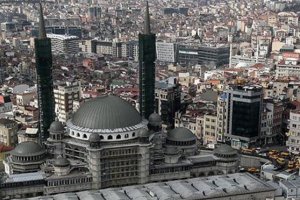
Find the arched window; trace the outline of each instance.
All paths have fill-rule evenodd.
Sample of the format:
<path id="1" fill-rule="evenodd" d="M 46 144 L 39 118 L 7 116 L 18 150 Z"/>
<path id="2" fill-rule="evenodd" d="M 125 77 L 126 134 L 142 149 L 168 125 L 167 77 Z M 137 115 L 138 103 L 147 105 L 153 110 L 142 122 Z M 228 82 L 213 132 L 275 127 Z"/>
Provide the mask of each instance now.
<path id="1" fill-rule="evenodd" d="M 78 137 L 80 137 L 80 134 L 78 133 L 75 135 Z"/>
<path id="2" fill-rule="evenodd" d="M 130 136 L 127 134 L 125 134 L 125 138 L 128 138 Z"/>
<path id="3" fill-rule="evenodd" d="M 109 135 L 108 138 L 108 140 L 112 140 L 113 139 L 112 135 Z"/>
<path id="4" fill-rule="evenodd" d="M 135 137 L 135 132 L 133 132 L 132 135 L 132 137 Z"/>
<path id="5" fill-rule="evenodd" d="M 117 135 L 116 138 L 117 139 L 121 139 L 121 135 Z"/>
<path id="6" fill-rule="evenodd" d="M 74 131 L 73 132 L 72 130 L 71 135 L 74 135 Z"/>
<path id="7" fill-rule="evenodd" d="M 83 138 L 85 138 L 86 140 L 87 136 L 86 134 L 85 134 L 83 134 Z"/>
<path id="8" fill-rule="evenodd" d="M 104 138 L 104 136 L 102 135 L 100 135 L 100 139 L 103 140 Z"/>

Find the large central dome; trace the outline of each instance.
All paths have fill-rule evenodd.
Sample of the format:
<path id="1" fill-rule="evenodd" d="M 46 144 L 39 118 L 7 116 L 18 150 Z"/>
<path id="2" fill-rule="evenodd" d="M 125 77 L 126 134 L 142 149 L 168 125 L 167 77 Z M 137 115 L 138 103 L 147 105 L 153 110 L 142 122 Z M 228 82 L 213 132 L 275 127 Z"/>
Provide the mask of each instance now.
<path id="1" fill-rule="evenodd" d="M 119 97 L 111 95 L 104 96 L 98 97 L 87 102 L 83 104 L 73 116 L 71 120 L 74 125 L 80 127 L 94 129 L 115 129 L 129 127 L 134 126 L 142 122 L 142 119 L 137 110 L 128 102 L 124 100 Z"/>

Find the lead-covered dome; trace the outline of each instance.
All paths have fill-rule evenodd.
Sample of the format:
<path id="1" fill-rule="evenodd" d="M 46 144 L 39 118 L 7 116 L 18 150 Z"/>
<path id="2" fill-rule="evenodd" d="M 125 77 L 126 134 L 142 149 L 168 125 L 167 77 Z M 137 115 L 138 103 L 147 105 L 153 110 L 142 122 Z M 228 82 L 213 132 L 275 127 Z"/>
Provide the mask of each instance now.
<path id="1" fill-rule="evenodd" d="M 222 156 L 224 155 L 225 156 L 233 155 L 231 156 L 237 155 L 237 150 L 234 149 L 230 146 L 226 144 L 220 144 L 219 146 L 214 149 L 214 155 L 219 156 L 223 157 Z"/>
<path id="2" fill-rule="evenodd" d="M 64 127 L 62 123 L 58 121 L 55 121 L 51 123 L 49 130 L 51 132 L 57 133 L 58 132 L 64 132 Z"/>
<path id="3" fill-rule="evenodd" d="M 135 126 L 136 125 L 142 122 L 142 118 L 136 109 L 128 102 L 124 100 L 119 97 L 111 95 L 104 96 L 98 97 L 87 102 L 82 105 L 76 113 L 72 117 L 71 121 L 75 126 L 92 129 L 115 129 Z"/>
<path id="4" fill-rule="evenodd" d="M 100 138 L 99 134 L 95 133 L 92 133 L 89 138 L 89 141 L 92 142 L 100 142 L 101 138 Z"/>
<path id="5" fill-rule="evenodd" d="M 60 158 L 59 156 L 56 160 L 55 158 L 54 165 L 54 166 L 59 167 L 66 167 L 70 165 L 70 161 L 66 158 L 60 156 Z"/>
<path id="6" fill-rule="evenodd" d="M 162 121 L 160 115 L 156 113 L 152 113 L 149 117 L 149 118 L 148 120 L 150 125 L 155 126 L 160 126 L 162 125 Z"/>
<path id="7" fill-rule="evenodd" d="M 189 129 L 181 127 L 177 127 L 179 128 L 176 128 L 172 130 L 168 133 L 167 139 L 171 141 L 182 142 L 192 141 L 196 141 L 197 138 L 196 137 Z"/>
<path id="8" fill-rule="evenodd" d="M 11 152 L 12 155 L 21 156 L 29 156 L 40 155 L 45 153 L 45 150 L 37 143 L 30 141 L 25 141 L 27 142 L 23 142 L 17 145 L 15 149 L 12 151 Z"/>

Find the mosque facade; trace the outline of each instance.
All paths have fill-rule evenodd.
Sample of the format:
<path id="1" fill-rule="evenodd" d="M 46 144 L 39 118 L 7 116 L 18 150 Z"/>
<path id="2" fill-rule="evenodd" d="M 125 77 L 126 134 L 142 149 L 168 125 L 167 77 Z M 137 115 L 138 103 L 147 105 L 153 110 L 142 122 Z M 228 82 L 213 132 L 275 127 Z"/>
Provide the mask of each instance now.
<path id="1" fill-rule="evenodd" d="M 116 96 L 106 95 L 85 102 L 65 125 L 54 120 L 49 129 L 49 137 L 43 147 L 33 142 L 22 142 L 4 160 L 6 174 L 0 180 L 0 198 L 21 198 L 40 195 L 47 195 L 68 192 L 143 184 L 151 182 L 157 182 L 190 178 L 195 177 L 226 174 L 238 172 L 239 160 L 238 152 L 227 145 L 221 144 L 211 153 L 204 154 L 199 150 L 196 136 L 186 128 L 176 128 L 166 133 L 161 130 L 162 122 L 160 116 L 155 113 L 151 114 L 147 120 L 143 119 L 131 104 Z"/>

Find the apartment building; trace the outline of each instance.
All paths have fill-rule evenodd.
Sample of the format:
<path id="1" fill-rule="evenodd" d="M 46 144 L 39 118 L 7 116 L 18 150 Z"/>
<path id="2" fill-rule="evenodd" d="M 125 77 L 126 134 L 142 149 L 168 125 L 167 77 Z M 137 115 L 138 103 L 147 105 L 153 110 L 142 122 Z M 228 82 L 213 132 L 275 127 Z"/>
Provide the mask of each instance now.
<path id="1" fill-rule="evenodd" d="M 54 88 L 55 106 L 55 110 L 58 120 L 64 123 L 70 118 L 72 113 L 74 112 L 73 107 L 73 102 L 80 99 L 81 97 L 81 85 L 80 81 L 73 81 L 71 82 L 66 82 L 57 86 Z"/>
<path id="2" fill-rule="evenodd" d="M 53 34 L 47 34 L 47 37 L 51 39 L 51 43 L 52 51 L 54 54 L 76 54 L 80 51 L 79 46 L 79 38 L 76 36 L 65 35 Z"/>

